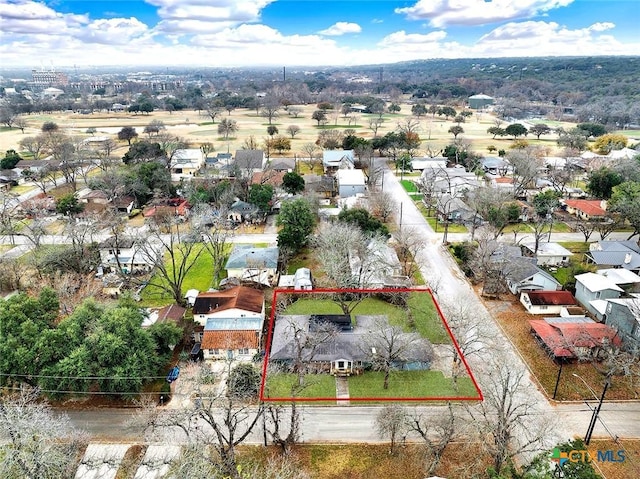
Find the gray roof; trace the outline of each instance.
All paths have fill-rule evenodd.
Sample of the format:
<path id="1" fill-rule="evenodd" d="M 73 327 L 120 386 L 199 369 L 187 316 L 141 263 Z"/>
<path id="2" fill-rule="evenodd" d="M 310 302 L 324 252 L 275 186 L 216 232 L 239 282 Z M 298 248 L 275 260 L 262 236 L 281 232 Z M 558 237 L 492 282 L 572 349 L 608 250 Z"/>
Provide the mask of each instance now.
<path id="1" fill-rule="evenodd" d="M 235 165 L 239 168 L 262 169 L 264 160 L 264 154 L 263 150 L 237 150 L 235 154 Z"/>
<path id="2" fill-rule="evenodd" d="M 344 359 L 359 361 L 364 361 L 370 358 L 370 354 L 364 350 L 363 345 L 364 335 L 368 333 L 372 326 L 381 320 L 387 321 L 386 316 L 356 316 L 356 322 L 353 330 L 348 332 L 339 331 L 334 338 L 319 346 L 311 359 L 309 350 L 308 357 L 303 359 L 323 362 Z M 295 344 L 292 338 L 294 329 L 290 326 L 294 324 L 296 329 L 308 331 L 310 316 L 302 315 L 288 315 L 279 317 L 275 323 L 273 334 L 273 339 L 269 357 L 270 360 L 292 360 L 295 356 Z M 407 361 L 419 361 L 428 362 L 430 358 L 430 348 L 417 345 L 416 349 L 408 353 Z"/>
<path id="3" fill-rule="evenodd" d="M 226 264 L 224 269 L 241 269 L 250 268 L 273 269 L 277 268 L 279 251 L 277 247 L 256 248 L 250 245 L 236 245 L 232 251 Z"/>
<path id="4" fill-rule="evenodd" d="M 522 259 L 508 263 L 503 267 L 503 272 L 510 281 L 518 283 L 523 281 L 538 274 L 559 285 L 560 284 L 552 275 L 541 269 L 531 262 L 523 258 Z"/>
<path id="5" fill-rule="evenodd" d="M 607 265 L 618 266 L 630 270 L 635 270 L 640 268 L 640 254 L 627 249 L 626 251 L 590 251 L 588 254 L 592 259 L 595 264 L 602 265 Z"/>
<path id="6" fill-rule="evenodd" d="M 108 238 L 101 242 L 98 246 L 99 249 L 111 249 L 116 247 L 123 248 L 127 249 L 132 247 L 135 243 L 134 238 L 130 237 L 119 237 L 113 236 Z"/>

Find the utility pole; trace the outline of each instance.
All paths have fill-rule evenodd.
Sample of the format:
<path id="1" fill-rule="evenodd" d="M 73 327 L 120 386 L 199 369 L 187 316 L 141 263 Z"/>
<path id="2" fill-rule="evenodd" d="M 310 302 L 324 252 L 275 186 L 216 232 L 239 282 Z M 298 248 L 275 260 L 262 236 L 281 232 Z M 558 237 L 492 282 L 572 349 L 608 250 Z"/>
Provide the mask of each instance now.
<path id="1" fill-rule="evenodd" d="M 598 404 L 593 413 L 587 432 L 585 436 L 585 445 L 589 445 L 598 416 L 600 411 L 607 391 L 610 384 L 610 378 L 608 375 Z"/>

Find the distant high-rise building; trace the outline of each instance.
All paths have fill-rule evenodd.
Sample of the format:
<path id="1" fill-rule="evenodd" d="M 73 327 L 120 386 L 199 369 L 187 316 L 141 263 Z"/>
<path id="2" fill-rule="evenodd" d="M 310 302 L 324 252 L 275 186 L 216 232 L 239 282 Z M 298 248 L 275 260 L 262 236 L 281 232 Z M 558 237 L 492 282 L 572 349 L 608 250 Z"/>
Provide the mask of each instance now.
<path id="1" fill-rule="evenodd" d="M 53 86 L 66 86 L 68 83 L 68 78 L 66 74 L 62 72 L 52 69 L 48 70 L 41 69 L 41 70 L 32 69 L 32 80 L 31 84 L 35 87 L 41 88 L 45 88 Z"/>

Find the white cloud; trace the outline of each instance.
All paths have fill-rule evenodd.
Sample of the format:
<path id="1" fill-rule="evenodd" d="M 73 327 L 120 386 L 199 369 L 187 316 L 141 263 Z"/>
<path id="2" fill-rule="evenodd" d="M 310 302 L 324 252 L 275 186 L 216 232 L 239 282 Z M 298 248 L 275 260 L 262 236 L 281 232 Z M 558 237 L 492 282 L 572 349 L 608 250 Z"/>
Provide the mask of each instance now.
<path id="1" fill-rule="evenodd" d="M 481 25 L 498 22 L 528 18 L 542 14 L 553 9 L 567 6 L 575 0 L 443 0 L 419 0 L 413 7 L 396 8 L 394 13 L 403 14 L 410 20 L 428 20 L 431 26 L 439 28 L 449 25 Z"/>
<path id="2" fill-rule="evenodd" d="M 418 45 L 432 44 L 442 40 L 448 35 L 443 31 L 437 31 L 426 34 L 408 34 L 403 30 L 388 35 L 379 42 L 378 45 L 383 47 L 390 46 L 401 46 L 409 44 Z"/>
<path id="3" fill-rule="evenodd" d="M 338 22 L 328 28 L 317 33 L 329 36 L 340 36 L 345 34 L 356 33 L 360 33 L 362 29 L 357 23 L 345 22 Z"/>
<path id="4" fill-rule="evenodd" d="M 585 28 L 571 30 L 555 22 L 533 21 L 525 22 L 511 22 L 497 28 L 480 38 L 473 48 L 478 55 L 483 57 L 526 56 L 592 55 L 596 52 L 613 55 L 630 55 L 634 50 L 639 52 L 640 44 L 623 44 L 619 42 L 611 35 L 600 35 L 599 32 L 611 29 L 615 26 L 610 23 L 597 23 Z"/>

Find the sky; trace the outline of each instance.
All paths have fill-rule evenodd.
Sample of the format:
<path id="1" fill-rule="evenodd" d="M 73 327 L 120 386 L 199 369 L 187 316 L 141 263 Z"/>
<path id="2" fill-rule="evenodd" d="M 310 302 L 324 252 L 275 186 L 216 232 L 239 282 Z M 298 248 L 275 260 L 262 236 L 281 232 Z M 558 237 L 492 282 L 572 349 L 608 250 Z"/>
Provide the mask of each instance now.
<path id="1" fill-rule="evenodd" d="M 282 0 L 0 0 L 0 66 L 42 68 L 72 66 L 83 67 L 116 65 L 241 67 L 262 66 L 333 66 L 388 63 L 433 58 L 475 58 L 551 56 L 640 55 L 640 36 L 637 32 L 636 0 Z"/>

